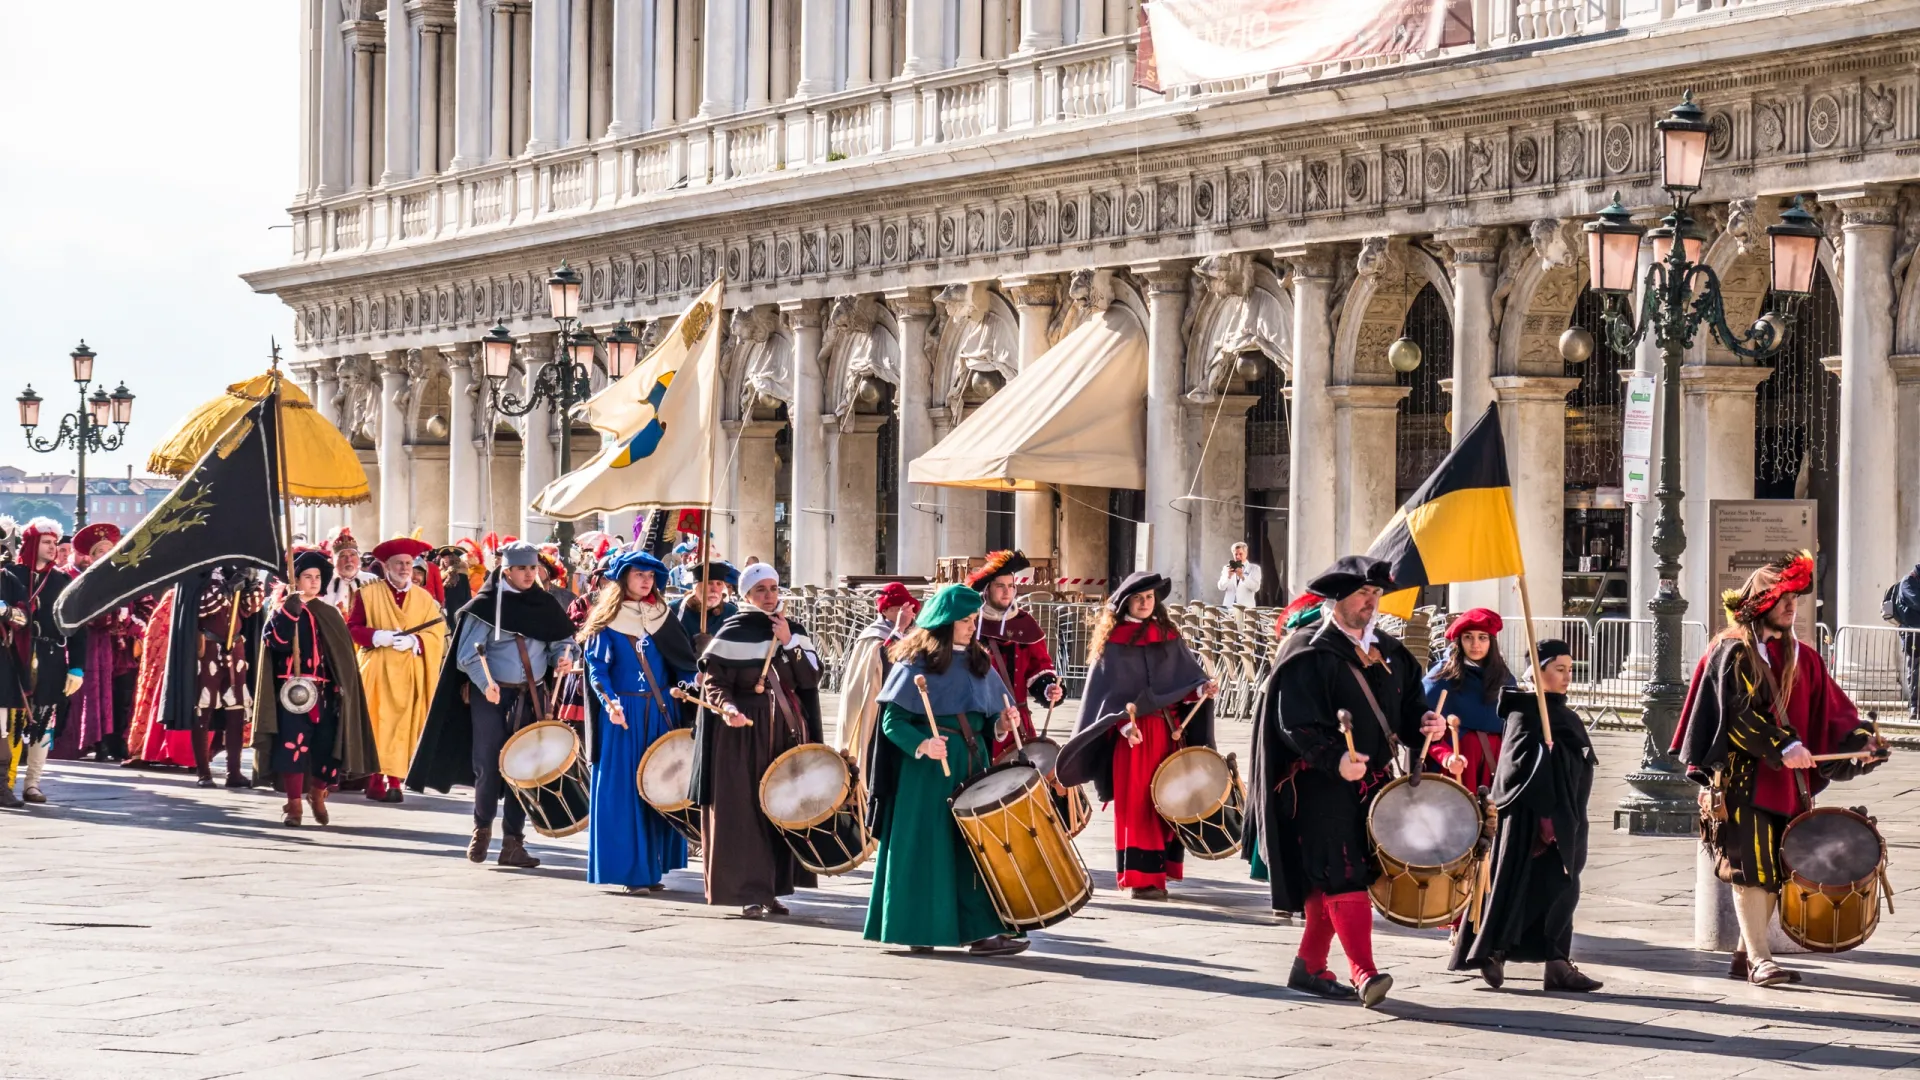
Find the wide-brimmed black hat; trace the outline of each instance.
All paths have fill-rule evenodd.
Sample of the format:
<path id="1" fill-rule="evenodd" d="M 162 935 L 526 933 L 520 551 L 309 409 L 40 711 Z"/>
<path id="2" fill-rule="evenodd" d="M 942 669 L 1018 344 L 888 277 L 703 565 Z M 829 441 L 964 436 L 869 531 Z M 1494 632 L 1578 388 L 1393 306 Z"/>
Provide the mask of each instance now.
<path id="1" fill-rule="evenodd" d="M 1151 590 L 1159 601 L 1164 601 L 1171 591 L 1171 580 L 1160 574 L 1150 571 L 1136 571 L 1124 579 L 1109 596 L 1107 606 L 1116 614 L 1124 614 L 1127 602 L 1135 595 Z"/>
<path id="2" fill-rule="evenodd" d="M 1569 643 L 1563 639 L 1551 638 L 1538 639 L 1536 646 L 1539 664 L 1543 665 L 1557 657 L 1571 655 L 1571 648 Z"/>
<path id="3" fill-rule="evenodd" d="M 294 558 L 293 569 L 295 577 L 309 569 L 318 569 L 321 574 L 321 588 L 326 590 L 334 574 L 333 560 L 328 554 L 317 549 L 310 549 L 298 553 Z"/>
<path id="4" fill-rule="evenodd" d="M 1361 555 L 1351 555 L 1340 558 L 1326 570 L 1308 582 L 1307 589 L 1319 595 L 1338 602 L 1365 586 L 1374 586 L 1389 592 L 1393 587 L 1390 564 L 1383 560 Z"/>

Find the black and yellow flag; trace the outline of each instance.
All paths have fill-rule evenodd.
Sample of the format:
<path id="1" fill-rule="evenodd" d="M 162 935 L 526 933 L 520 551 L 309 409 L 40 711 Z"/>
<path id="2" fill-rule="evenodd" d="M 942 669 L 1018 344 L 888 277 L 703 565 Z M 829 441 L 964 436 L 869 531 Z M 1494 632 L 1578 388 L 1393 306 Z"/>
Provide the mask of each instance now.
<path id="1" fill-rule="evenodd" d="M 1389 562 L 1397 591 L 1381 599 L 1380 611 L 1403 618 L 1411 615 L 1418 587 L 1520 575 L 1523 565 L 1513 508 L 1506 452 L 1497 406 L 1490 407 L 1394 516 L 1372 544 L 1367 555 Z"/>

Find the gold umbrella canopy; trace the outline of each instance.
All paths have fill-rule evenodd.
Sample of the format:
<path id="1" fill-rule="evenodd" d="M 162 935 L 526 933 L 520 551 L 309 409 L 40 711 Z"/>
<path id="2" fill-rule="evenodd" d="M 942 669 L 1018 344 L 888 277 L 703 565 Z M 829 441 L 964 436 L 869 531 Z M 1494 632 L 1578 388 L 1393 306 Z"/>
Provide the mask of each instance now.
<path id="1" fill-rule="evenodd" d="M 317 412 L 308 396 L 294 383 L 273 370 L 246 381 L 229 386 L 224 394 L 192 410 L 151 453 L 147 468 L 156 475 L 180 477 L 190 472 L 209 448 L 241 414 L 266 398 L 278 379 L 282 388 L 283 443 L 286 454 L 287 494 L 298 504 L 346 505 L 366 501 L 371 497 L 367 478 L 355 452 L 343 434 Z"/>

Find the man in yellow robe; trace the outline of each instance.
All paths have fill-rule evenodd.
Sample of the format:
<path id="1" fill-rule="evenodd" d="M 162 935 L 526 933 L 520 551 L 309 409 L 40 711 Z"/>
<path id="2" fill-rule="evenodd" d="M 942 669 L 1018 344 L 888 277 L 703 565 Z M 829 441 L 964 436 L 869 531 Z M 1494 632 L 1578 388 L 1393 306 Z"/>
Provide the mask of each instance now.
<path id="1" fill-rule="evenodd" d="M 366 796 L 373 801 L 403 802 L 401 785 L 422 732 L 439 673 L 446 644 L 447 629 L 438 601 L 423 587 L 413 584 L 413 561 L 428 554 L 432 546 L 417 540 L 397 537 L 372 550 L 383 576 L 354 593 L 348 619 L 348 628 L 357 649 L 362 691 L 374 732 L 379 771 L 369 778 Z"/>

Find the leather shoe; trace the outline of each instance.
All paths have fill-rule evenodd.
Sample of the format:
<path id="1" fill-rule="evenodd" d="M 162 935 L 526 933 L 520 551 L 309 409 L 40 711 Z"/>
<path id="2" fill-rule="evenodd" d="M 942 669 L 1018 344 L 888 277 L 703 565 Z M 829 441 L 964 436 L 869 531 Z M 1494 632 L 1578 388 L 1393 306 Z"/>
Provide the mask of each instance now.
<path id="1" fill-rule="evenodd" d="M 22 808 L 25 804 L 10 787 L 0 788 L 0 808 L 14 809 Z"/>
<path id="2" fill-rule="evenodd" d="M 1303 993 L 1332 1000 L 1353 1000 L 1358 994 L 1353 988 L 1340 982 L 1329 974 L 1316 974 L 1309 971 L 1302 959 L 1296 956 L 1287 984 L 1289 988 Z"/>
<path id="3" fill-rule="evenodd" d="M 491 840 L 490 828 L 478 827 L 473 830 L 467 850 L 467 858 L 474 863 L 485 863 Z"/>
<path id="4" fill-rule="evenodd" d="M 1163 887 L 1137 887 L 1128 889 L 1130 899 L 1136 900 L 1159 901 L 1169 900 L 1168 890 Z"/>
<path id="5" fill-rule="evenodd" d="M 505 836 L 502 840 L 501 850 L 497 860 L 498 865 L 511 868 L 530 869 L 539 867 L 540 861 L 528 853 L 525 847 L 523 837 Z"/>
<path id="6" fill-rule="evenodd" d="M 1015 938 L 1005 934 L 1000 934 L 973 942 L 969 947 L 969 954 L 978 957 L 998 957 L 1011 956 L 1026 951 L 1031 943 L 1023 938 Z"/>
<path id="7" fill-rule="evenodd" d="M 404 795 L 399 786 L 390 786 L 387 790 L 384 796 L 380 801 L 395 804 L 404 802 Z"/>
<path id="8" fill-rule="evenodd" d="M 1376 973 L 1358 986 L 1358 995 L 1363 1006 L 1369 1009 L 1375 1008 L 1385 1000 L 1393 984 L 1392 976 L 1384 973 Z"/>
<path id="9" fill-rule="evenodd" d="M 283 825 L 290 827 L 299 827 L 302 823 L 302 812 L 300 800 L 292 800 L 283 806 Z"/>
<path id="10" fill-rule="evenodd" d="M 781 902 L 776 899 L 769 902 L 766 906 L 770 914 L 777 916 L 785 916 L 791 913 L 789 908 Z"/>
<path id="11" fill-rule="evenodd" d="M 761 904 L 752 904 L 743 906 L 742 913 L 742 918 L 757 920 L 765 918 L 768 913 L 768 906 Z"/>
<path id="12" fill-rule="evenodd" d="M 307 799 L 312 809 L 315 822 L 322 826 L 330 825 L 330 816 L 326 804 L 327 788 L 323 785 L 316 787 L 307 793 Z"/>
<path id="13" fill-rule="evenodd" d="M 1749 980 L 1753 985 L 1767 987 L 1793 982 L 1792 974 L 1773 960 L 1765 960 L 1753 965 Z"/>
<path id="14" fill-rule="evenodd" d="M 908 946 L 910 954 L 921 955 L 930 954 L 934 952 L 934 947 L 930 946 L 917 945 Z"/>
<path id="15" fill-rule="evenodd" d="M 1600 989 L 1603 983 L 1586 975 L 1568 960 L 1553 960 L 1546 964 L 1543 985 L 1545 991 L 1565 991 L 1585 993 Z"/>
<path id="16" fill-rule="evenodd" d="M 47 797 L 36 787 L 28 787 L 24 794 L 24 802 L 31 805 L 41 805 L 47 803 Z"/>
<path id="17" fill-rule="evenodd" d="M 1500 958 L 1490 958 L 1481 965 L 1481 976 L 1484 982 L 1491 988 L 1498 989 L 1504 985 L 1504 960 Z"/>

